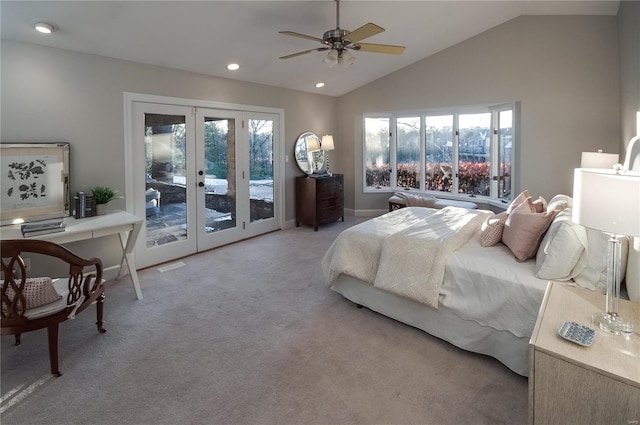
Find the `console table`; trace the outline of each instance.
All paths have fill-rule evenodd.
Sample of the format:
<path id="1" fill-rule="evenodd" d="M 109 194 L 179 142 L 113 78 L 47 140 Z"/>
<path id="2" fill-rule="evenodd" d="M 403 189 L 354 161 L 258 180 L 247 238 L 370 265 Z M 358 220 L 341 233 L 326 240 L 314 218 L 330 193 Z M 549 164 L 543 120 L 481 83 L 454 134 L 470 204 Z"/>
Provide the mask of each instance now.
<path id="1" fill-rule="evenodd" d="M 614 335 L 600 329 L 591 323 L 591 315 L 605 308 L 605 296 L 586 289 L 571 287 L 556 283 L 549 283 L 531 339 L 531 354 L 529 384 L 529 416 L 531 424 L 637 424 L 640 420 L 640 314 L 639 303 L 620 300 L 620 314 L 634 323 L 635 331 L 630 337 Z M 584 347 L 565 340 L 558 335 L 558 330 L 565 321 L 572 321 L 597 329 L 592 346 Z"/>
<path id="2" fill-rule="evenodd" d="M 127 264 L 137 298 L 142 300 L 142 295 L 133 254 L 136 241 L 144 220 L 126 211 L 115 211 L 105 215 L 76 219 L 72 217 L 65 217 L 65 231 L 37 236 L 33 239 L 45 240 L 61 244 L 92 239 L 115 234 L 119 235 L 123 252 L 117 279 L 123 278 L 125 271 L 125 263 Z M 11 225 L 0 228 L 0 236 L 2 240 L 23 238 L 19 225 Z"/>

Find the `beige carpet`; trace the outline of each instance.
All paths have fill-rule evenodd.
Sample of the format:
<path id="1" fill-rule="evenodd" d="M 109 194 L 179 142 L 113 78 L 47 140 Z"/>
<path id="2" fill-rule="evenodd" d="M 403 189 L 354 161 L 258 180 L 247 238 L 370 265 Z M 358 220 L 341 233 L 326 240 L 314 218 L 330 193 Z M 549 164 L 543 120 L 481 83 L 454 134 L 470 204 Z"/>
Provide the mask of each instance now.
<path id="1" fill-rule="evenodd" d="M 489 424 L 523 424 L 527 422 L 527 380 L 515 374 L 494 359 L 462 351 L 434 337 L 366 309 L 360 309 L 324 285 L 319 260 L 338 232 L 357 222 L 347 216 L 347 222 L 321 226 L 317 233 L 310 226 L 281 231 L 179 260 L 187 266 L 162 273 L 152 268 L 139 272 L 144 298 L 138 302 L 128 279 L 108 285 L 105 309 L 107 334 L 96 333 L 94 311 L 88 311 L 62 325 L 60 343 L 62 378 L 50 378 L 45 331 L 23 334 L 22 345 L 14 348 L 12 337 L 2 336 L 0 421 L 4 424 Z"/>

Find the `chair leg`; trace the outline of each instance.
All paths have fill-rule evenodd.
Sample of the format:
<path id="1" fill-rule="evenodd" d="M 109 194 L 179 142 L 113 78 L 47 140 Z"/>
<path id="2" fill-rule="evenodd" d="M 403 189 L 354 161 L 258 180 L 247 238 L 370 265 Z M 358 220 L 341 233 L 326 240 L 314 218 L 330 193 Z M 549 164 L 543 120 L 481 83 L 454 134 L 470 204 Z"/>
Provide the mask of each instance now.
<path id="1" fill-rule="evenodd" d="M 59 377 L 63 374 L 59 371 L 58 360 L 58 343 L 59 323 L 56 323 L 48 327 L 48 339 L 49 347 L 50 367 L 52 375 Z"/>
<path id="2" fill-rule="evenodd" d="M 21 334 L 19 333 L 17 334 L 15 334 L 15 346 L 17 346 L 21 344 Z"/>
<path id="3" fill-rule="evenodd" d="M 105 333 L 106 331 L 107 330 L 103 328 L 103 311 L 105 295 L 103 292 L 98 298 L 96 304 L 97 318 L 97 322 L 96 322 L 98 330 L 101 333 Z"/>

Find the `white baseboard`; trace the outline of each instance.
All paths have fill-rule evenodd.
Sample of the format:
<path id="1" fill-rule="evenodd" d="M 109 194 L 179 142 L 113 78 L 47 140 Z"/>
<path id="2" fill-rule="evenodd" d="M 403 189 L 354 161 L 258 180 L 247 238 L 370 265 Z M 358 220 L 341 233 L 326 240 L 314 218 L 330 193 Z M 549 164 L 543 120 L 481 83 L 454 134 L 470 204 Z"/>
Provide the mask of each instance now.
<path id="1" fill-rule="evenodd" d="M 356 209 L 358 210 L 344 208 L 345 214 L 348 215 L 358 217 L 375 217 L 379 216 L 388 212 L 388 209 Z"/>

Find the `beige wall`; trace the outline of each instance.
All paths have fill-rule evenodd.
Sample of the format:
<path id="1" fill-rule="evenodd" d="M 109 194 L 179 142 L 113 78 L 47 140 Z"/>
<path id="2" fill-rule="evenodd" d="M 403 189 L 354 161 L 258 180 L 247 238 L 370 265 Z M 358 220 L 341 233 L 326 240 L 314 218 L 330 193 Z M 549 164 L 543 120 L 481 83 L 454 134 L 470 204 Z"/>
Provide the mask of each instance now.
<path id="1" fill-rule="evenodd" d="M 289 154 L 290 160 L 285 166 L 285 216 L 288 221 L 295 218 L 294 177 L 302 174 L 294 163 L 293 146 L 298 134 L 307 131 L 323 134 L 336 132 L 336 98 L 175 70 L 64 50 L 2 40 L 1 49 L 1 139 L 2 143 L 19 142 L 69 142 L 71 146 L 71 193 L 101 185 L 117 188 L 125 197 L 123 92 L 129 92 L 285 109 L 285 135 L 286 145 L 283 154 Z M 91 250 L 92 254 L 100 255 L 107 265 L 117 263 L 117 239 L 99 242 L 106 246 L 100 251 Z M 81 243 L 71 248 L 82 249 L 91 243 Z M 119 199 L 117 207 L 124 209 L 124 202 Z"/>
<path id="2" fill-rule="evenodd" d="M 293 145 L 300 132 L 309 131 L 324 134 L 335 132 L 336 124 L 335 108 L 336 98 L 181 71 L 63 50 L 3 40 L 1 54 L 2 111 L 1 124 L 1 142 L 70 142 L 72 149 L 72 191 L 85 190 L 99 184 L 118 188 L 122 194 L 125 190 L 123 92 L 129 92 L 285 109 L 285 153 L 292 159 L 285 167 L 286 189 L 286 219 L 294 219 L 294 177 L 301 174 L 293 159 Z"/>
<path id="3" fill-rule="evenodd" d="M 524 16 L 512 20 L 341 97 L 339 101 L 339 137 L 350 142 L 340 144 L 339 170 L 355 169 L 354 174 L 345 176 L 347 207 L 360 210 L 385 208 L 388 194 L 364 194 L 362 188 L 362 136 L 361 121 L 363 113 L 468 105 L 492 102 L 521 101 L 520 188 L 549 199 L 557 193 L 572 193 L 572 170 L 579 165 L 581 151 L 600 149 L 609 152 L 620 152 L 620 116 L 617 20 L 615 16 Z"/>
<path id="4" fill-rule="evenodd" d="M 618 16 L 620 51 L 620 70 L 621 88 L 620 92 L 621 110 L 621 126 L 622 132 L 621 151 L 624 152 L 628 142 L 637 132 L 636 115 L 640 108 L 640 1 L 622 1 L 619 8 Z"/>

